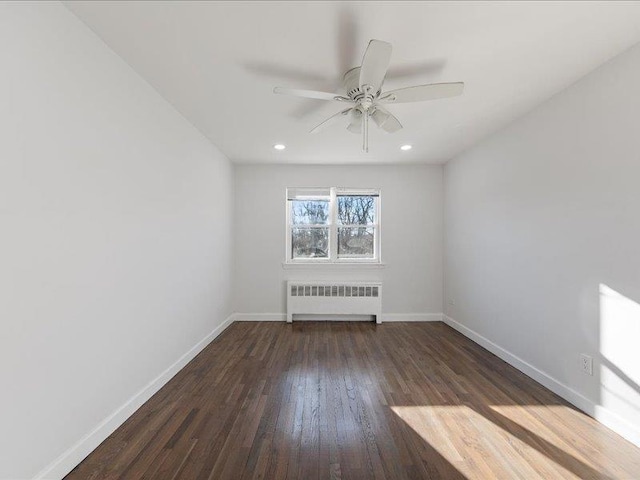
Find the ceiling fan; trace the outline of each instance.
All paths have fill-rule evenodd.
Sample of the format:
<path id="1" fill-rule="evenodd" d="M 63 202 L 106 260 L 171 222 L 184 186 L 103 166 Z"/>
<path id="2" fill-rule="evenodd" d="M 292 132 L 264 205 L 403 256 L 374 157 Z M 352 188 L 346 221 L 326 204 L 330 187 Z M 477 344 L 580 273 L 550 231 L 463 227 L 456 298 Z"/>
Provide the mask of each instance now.
<path id="1" fill-rule="evenodd" d="M 344 75 L 343 79 L 346 95 L 317 91 L 275 87 L 273 93 L 316 99 L 348 103 L 352 105 L 333 115 L 312 129 L 309 133 L 316 133 L 335 121 L 345 117 L 351 118 L 346 129 L 353 133 L 363 133 L 363 150 L 368 153 L 368 139 L 369 119 L 371 118 L 378 127 L 389 133 L 396 132 L 402 128 L 401 123 L 382 105 L 397 103 L 415 102 L 445 98 L 461 95 L 464 88 L 464 82 L 438 83 L 407 87 L 382 93 L 382 87 L 390 61 L 392 47 L 390 43 L 373 39 L 369 43 L 364 55 L 361 66 L 350 69 Z"/>

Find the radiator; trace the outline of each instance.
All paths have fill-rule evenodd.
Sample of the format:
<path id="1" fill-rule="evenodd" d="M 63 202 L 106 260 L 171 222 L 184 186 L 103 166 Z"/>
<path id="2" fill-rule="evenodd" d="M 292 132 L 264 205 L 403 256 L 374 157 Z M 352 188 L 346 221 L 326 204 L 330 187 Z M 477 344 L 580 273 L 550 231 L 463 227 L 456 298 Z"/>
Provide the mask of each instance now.
<path id="1" fill-rule="evenodd" d="M 364 315 L 374 315 L 377 323 L 381 323 L 381 305 L 382 283 L 361 283 L 305 282 L 290 281 L 287 284 L 287 322 L 291 323 L 295 314 L 313 314 Z"/>

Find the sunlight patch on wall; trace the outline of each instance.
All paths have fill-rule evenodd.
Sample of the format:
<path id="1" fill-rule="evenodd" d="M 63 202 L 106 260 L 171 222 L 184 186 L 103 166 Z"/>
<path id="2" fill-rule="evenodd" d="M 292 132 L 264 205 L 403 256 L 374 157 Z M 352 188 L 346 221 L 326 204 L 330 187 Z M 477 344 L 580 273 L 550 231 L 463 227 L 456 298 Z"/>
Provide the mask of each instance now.
<path id="1" fill-rule="evenodd" d="M 640 421 L 640 304 L 603 283 L 599 285 L 600 300 L 600 352 L 601 356 L 600 377 L 601 386 L 600 393 L 600 403 L 604 407 L 620 413 L 626 420 L 639 427 Z"/>

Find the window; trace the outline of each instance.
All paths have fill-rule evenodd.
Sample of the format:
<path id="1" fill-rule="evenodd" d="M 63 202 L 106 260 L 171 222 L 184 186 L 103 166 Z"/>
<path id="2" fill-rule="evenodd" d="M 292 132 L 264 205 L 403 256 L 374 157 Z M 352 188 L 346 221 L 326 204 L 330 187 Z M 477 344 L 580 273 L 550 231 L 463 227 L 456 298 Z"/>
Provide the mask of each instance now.
<path id="1" fill-rule="evenodd" d="M 319 263 L 380 262 L 380 196 L 378 190 L 367 190 L 345 189 L 335 188 L 287 188 L 287 231 L 286 260 L 290 263 Z"/>

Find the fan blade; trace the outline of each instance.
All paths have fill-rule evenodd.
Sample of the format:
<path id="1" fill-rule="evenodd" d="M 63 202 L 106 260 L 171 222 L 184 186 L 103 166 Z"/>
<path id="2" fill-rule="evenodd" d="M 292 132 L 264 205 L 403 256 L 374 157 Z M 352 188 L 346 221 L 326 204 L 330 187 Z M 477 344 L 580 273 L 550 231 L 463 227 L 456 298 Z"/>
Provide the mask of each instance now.
<path id="1" fill-rule="evenodd" d="M 424 101 L 451 97 L 463 94 L 464 82 L 456 82 L 454 83 L 442 83 L 422 85 L 418 86 L 408 87 L 386 92 L 380 96 L 377 101 L 381 103 L 400 103 Z"/>
<path id="2" fill-rule="evenodd" d="M 363 120 L 362 113 L 359 109 L 353 108 L 351 116 L 351 121 L 346 129 L 352 133 L 358 134 L 362 132 L 362 126 Z"/>
<path id="3" fill-rule="evenodd" d="M 398 119 L 385 109 L 378 105 L 376 105 L 375 110 L 372 115 L 371 115 L 373 119 L 377 126 L 389 133 L 393 133 L 403 128 L 401 124 Z"/>
<path id="4" fill-rule="evenodd" d="M 392 48 L 391 44 L 386 42 L 374 39 L 370 41 L 363 58 L 360 73 L 359 83 L 361 87 L 368 85 L 372 88 L 372 93 L 376 93 L 380 89 L 388 68 L 390 60 Z"/>
<path id="5" fill-rule="evenodd" d="M 336 120 L 342 116 L 346 115 L 346 114 L 352 110 L 352 108 L 348 108 L 348 109 L 343 110 L 333 115 L 315 127 L 309 132 L 312 133 L 317 133 Z"/>
<path id="6" fill-rule="evenodd" d="M 273 93 L 280 94 L 321 100 L 336 101 L 351 101 L 349 98 L 336 94 L 325 92 L 306 90 L 286 88 L 280 87 L 275 87 Z"/>

